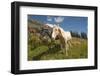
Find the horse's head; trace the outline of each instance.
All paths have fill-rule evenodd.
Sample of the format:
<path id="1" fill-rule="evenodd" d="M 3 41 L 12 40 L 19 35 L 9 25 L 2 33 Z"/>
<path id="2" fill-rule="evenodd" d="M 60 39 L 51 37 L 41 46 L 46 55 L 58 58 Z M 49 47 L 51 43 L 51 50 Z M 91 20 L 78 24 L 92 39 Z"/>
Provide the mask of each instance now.
<path id="1" fill-rule="evenodd" d="M 60 27 L 56 25 L 54 26 L 53 27 L 52 34 L 52 38 L 55 40 L 61 33 Z"/>

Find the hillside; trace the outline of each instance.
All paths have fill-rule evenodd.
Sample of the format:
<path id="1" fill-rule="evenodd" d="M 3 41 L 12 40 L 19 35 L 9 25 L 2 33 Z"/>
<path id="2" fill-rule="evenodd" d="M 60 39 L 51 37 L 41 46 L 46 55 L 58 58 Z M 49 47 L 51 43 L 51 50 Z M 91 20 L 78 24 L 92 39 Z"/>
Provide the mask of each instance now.
<path id="1" fill-rule="evenodd" d="M 44 24 L 40 22 L 32 19 L 28 19 L 28 27 L 40 30 L 43 25 Z"/>
<path id="2" fill-rule="evenodd" d="M 63 59 L 72 59 L 87 58 L 88 57 L 87 46 L 88 48 L 87 44 L 87 40 L 77 38 L 73 38 L 71 41 L 72 46 L 69 48 L 68 52 L 68 56 L 66 56 L 62 51 L 61 53 L 60 43 L 56 44 L 53 45 L 51 42 L 52 45 L 46 44 L 39 44 L 41 45 L 35 48 L 30 50 L 30 47 L 28 53 L 29 53 L 28 56 L 28 60 L 48 60 Z M 53 48 L 50 48 L 51 45 Z"/>

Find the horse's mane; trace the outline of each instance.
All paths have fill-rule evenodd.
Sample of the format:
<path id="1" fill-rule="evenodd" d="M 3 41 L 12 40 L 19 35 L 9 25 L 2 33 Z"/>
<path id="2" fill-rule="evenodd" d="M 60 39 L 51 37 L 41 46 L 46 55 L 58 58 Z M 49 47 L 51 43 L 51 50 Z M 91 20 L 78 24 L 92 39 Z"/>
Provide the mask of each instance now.
<path id="1" fill-rule="evenodd" d="M 58 28 L 60 29 L 62 36 L 64 33 L 64 29 L 58 26 Z"/>
<path id="2" fill-rule="evenodd" d="M 61 31 L 64 32 L 63 28 L 62 28 L 58 26 Z"/>

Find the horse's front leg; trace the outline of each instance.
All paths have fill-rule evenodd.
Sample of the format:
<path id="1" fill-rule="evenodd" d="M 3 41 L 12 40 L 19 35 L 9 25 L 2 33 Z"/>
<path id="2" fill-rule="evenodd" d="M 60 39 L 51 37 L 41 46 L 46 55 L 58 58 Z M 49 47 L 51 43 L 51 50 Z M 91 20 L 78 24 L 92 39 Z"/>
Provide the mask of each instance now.
<path id="1" fill-rule="evenodd" d="M 60 46 L 61 49 L 60 52 L 61 53 L 65 54 L 64 53 L 65 49 L 62 43 Z"/>
<path id="2" fill-rule="evenodd" d="M 65 39 L 64 43 L 61 44 L 61 48 L 63 53 L 67 56 L 68 56 L 68 44 L 66 40 Z"/>
<path id="3" fill-rule="evenodd" d="M 65 45 L 65 53 L 67 57 L 68 55 L 68 45 L 66 40 Z"/>

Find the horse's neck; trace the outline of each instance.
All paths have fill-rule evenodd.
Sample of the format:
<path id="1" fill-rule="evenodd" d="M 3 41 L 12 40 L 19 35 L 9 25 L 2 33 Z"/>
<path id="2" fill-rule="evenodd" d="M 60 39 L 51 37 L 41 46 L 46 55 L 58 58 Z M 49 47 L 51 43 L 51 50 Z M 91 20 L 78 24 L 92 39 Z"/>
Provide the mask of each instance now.
<path id="1" fill-rule="evenodd" d="M 58 38 L 59 38 L 61 42 L 64 41 L 64 33 L 63 29 L 59 28 L 60 32 L 59 30 Z"/>
<path id="2" fill-rule="evenodd" d="M 64 32 L 65 33 L 63 29 L 61 28 L 60 27 L 61 33 L 61 35 L 64 36 Z"/>
<path id="3" fill-rule="evenodd" d="M 59 37 L 61 38 L 59 38 L 61 43 L 62 43 L 63 47 L 65 47 L 66 42 L 64 36 L 64 30 L 61 28 L 60 27 L 61 33 Z"/>

